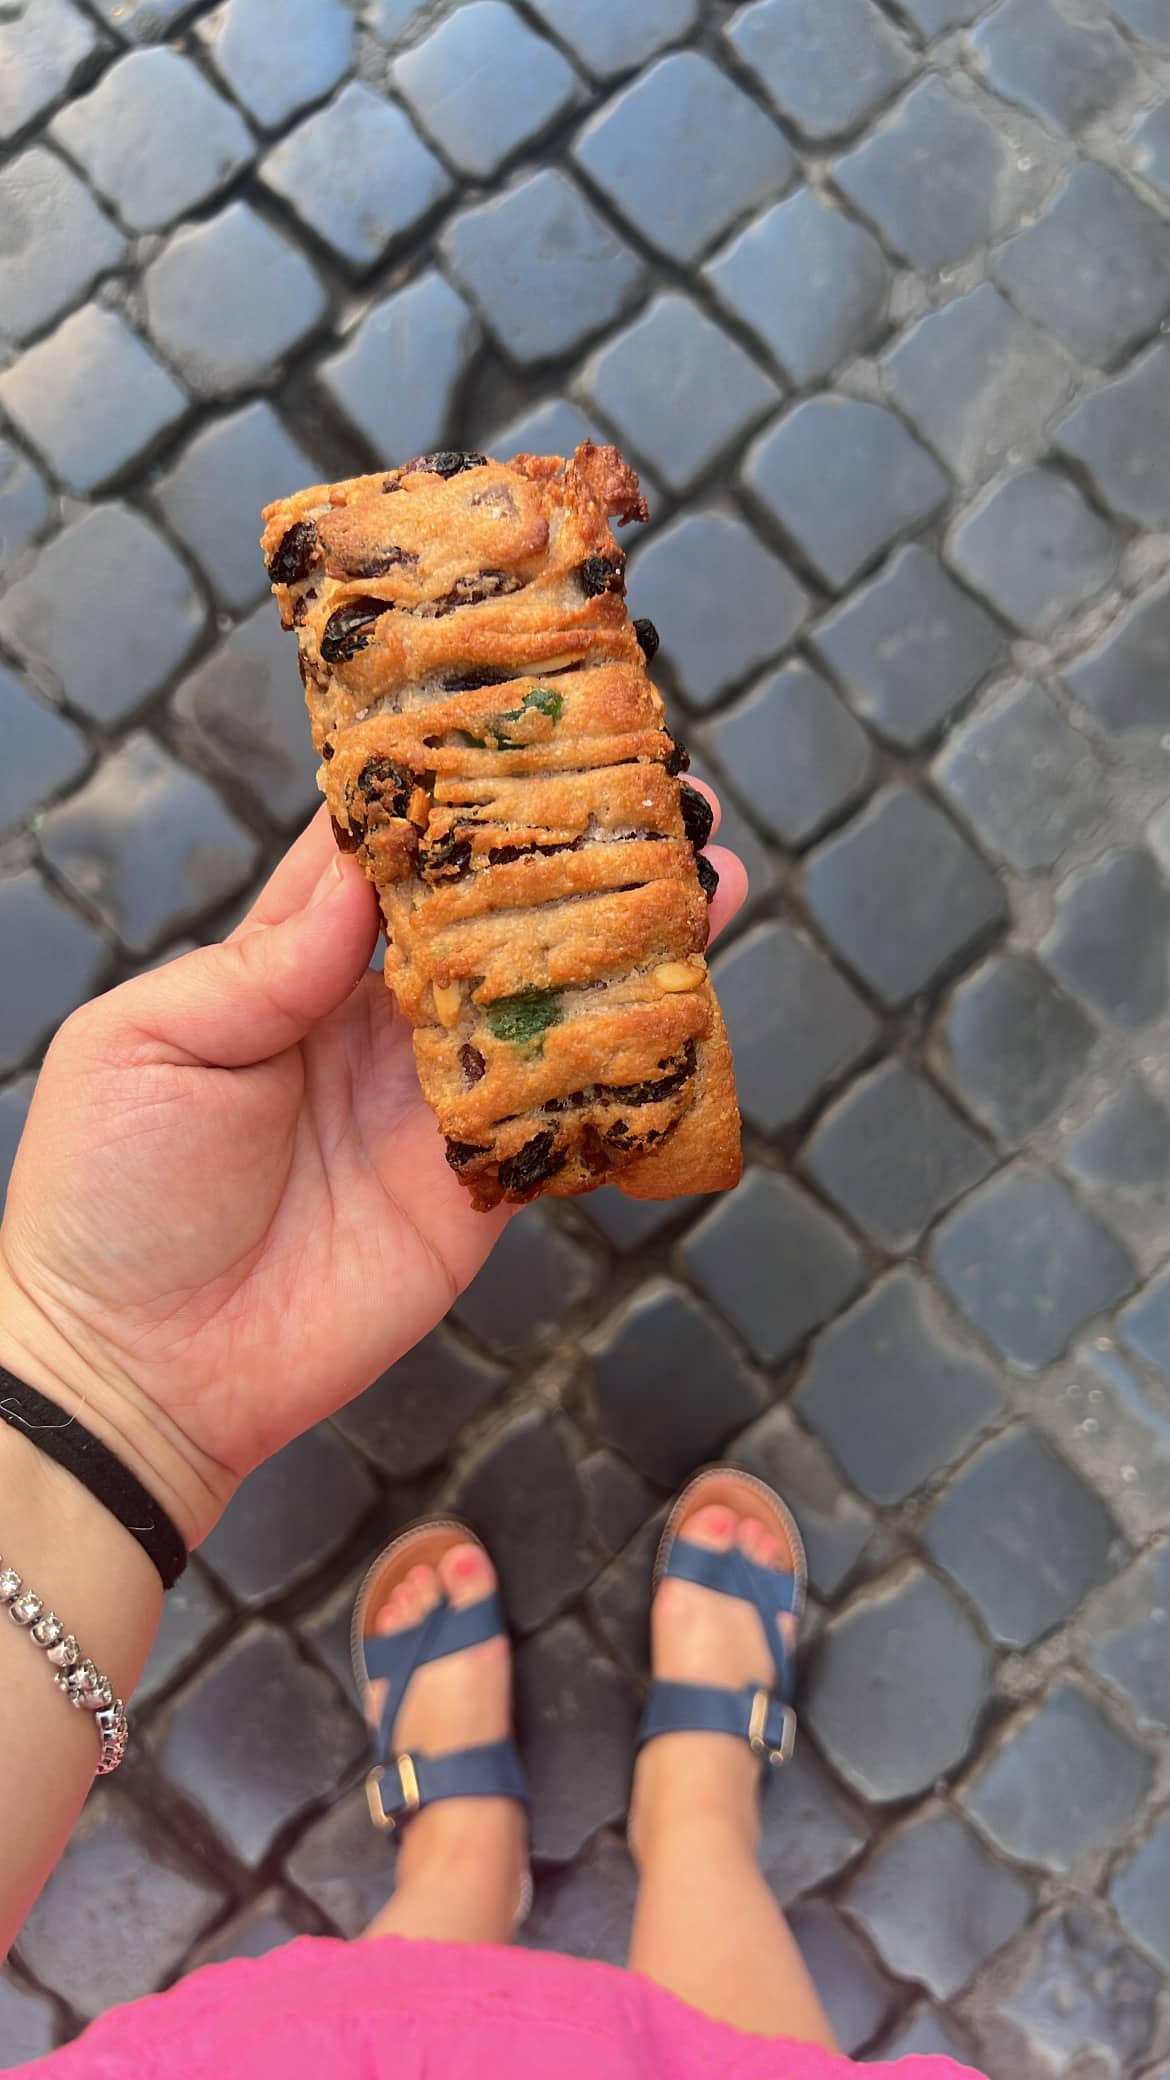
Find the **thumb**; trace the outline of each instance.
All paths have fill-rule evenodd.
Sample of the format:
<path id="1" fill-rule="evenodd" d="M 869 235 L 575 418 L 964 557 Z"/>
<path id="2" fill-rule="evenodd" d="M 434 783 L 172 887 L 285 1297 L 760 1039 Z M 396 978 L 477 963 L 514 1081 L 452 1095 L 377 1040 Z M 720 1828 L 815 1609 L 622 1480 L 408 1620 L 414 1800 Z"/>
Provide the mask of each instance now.
<path id="1" fill-rule="evenodd" d="M 299 1042 L 311 1027 L 347 998 L 367 969 L 377 937 L 378 917 L 375 893 L 355 860 L 339 853 L 331 858 L 304 906 L 276 924 L 256 926 L 222 944 L 199 949 L 113 993 L 105 1002 L 131 1029 L 151 1043 L 151 1056 L 233 1068 L 263 1061 Z"/>

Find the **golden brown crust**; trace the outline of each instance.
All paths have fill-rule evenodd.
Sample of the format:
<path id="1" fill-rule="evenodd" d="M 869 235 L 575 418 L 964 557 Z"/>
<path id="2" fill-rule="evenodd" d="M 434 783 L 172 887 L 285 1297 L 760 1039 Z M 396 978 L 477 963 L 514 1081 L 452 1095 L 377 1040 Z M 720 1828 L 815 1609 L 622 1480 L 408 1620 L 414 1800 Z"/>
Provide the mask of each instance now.
<path id="1" fill-rule="evenodd" d="M 262 541 L 284 625 L 295 629 L 322 781 L 340 844 L 356 851 L 377 890 L 387 930 L 386 978 L 413 1024 L 420 1082 L 448 1140 L 448 1157 L 478 1205 L 585 1191 L 607 1181 L 646 1199 L 728 1187 L 740 1176 L 739 1125 L 729 1047 L 706 969 L 707 906 L 695 865 L 703 805 L 685 785 L 624 599 L 624 561 L 608 522 L 646 516 L 635 475 L 614 448 L 583 443 L 573 458 L 519 456 L 509 465 L 459 454 L 420 458 L 401 469 L 303 491 L 266 509 Z"/>

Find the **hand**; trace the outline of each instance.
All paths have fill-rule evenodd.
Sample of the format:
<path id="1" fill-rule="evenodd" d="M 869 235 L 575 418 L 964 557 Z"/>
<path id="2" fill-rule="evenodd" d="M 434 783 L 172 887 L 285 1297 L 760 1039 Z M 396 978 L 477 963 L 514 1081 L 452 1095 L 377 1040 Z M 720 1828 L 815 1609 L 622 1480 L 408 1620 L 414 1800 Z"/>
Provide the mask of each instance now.
<path id="1" fill-rule="evenodd" d="M 0 1227 L 0 1362 L 83 1416 L 163 1500 L 190 1545 L 204 1537 L 249 1468 L 367 1386 L 436 1323 L 482 1264 L 508 1213 L 476 1214 L 445 1160 L 442 1138 L 416 1084 L 410 1031 L 378 975 L 367 972 L 379 927 L 374 892 L 354 861 L 336 853 L 324 810 L 289 851 L 248 916 L 224 945 L 197 950 L 84 1006 L 61 1027 L 42 1068 Z M 712 913 L 714 933 L 745 897 L 747 875 L 734 855 L 715 849 L 721 880 Z"/>

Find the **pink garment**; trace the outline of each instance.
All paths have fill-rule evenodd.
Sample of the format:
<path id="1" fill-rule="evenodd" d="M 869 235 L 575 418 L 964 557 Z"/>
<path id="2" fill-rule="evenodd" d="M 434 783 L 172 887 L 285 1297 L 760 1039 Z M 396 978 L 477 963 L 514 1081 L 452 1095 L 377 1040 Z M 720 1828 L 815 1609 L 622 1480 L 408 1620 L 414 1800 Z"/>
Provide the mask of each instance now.
<path id="1" fill-rule="evenodd" d="M 549 1953 L 385 1939 L 354 1943 L 304 1936 L 262 1958 L 205 1967 L 167 1992 L 114 2010 L 97 2020 L 74 2044 L 16 2071 L 29 2080 L 313 2080 L 837 2080 L 861 2070 L 850 2060 L 812 2047 L 742 2034 L 709 2020 L 634 1974 Z M 871 2075 L 896 2074 L 907 2080 L 959 2080 L 970 2071 L 945 2058 L 909 2058 L 865 2067 Z"/>

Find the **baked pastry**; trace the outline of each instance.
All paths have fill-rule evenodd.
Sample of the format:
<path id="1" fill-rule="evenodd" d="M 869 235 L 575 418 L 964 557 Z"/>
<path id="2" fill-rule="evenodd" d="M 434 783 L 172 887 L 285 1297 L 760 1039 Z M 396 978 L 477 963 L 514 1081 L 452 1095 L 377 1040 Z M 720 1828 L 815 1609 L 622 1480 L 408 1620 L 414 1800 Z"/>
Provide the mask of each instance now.
<path id="1" fill-rule="evenodd" d="M 688 759 L 664 728 L 664 708 L 645 671 L 658 641 L 650 623 L 630 623 L 624 601 L 624 563 L 608 524 L 647 517 L 636 475 L 613 447 L 582 443 L 571 460 L 522 455 L 507 464 L 451 451 L 417 458 L 392 471 L 308 489 L 267 507 L 262 543 L 284 626 L 295 630 L 323 786 L 339 845 L 356 852 L 377 890 L 387 934 L 385 977 L 412 1026 L 420 1084 L 447 1140 L 447 1158 L 480 1208 L 614 1183 L 633 1197 L 654 1199 L 730 1187 L 741 1174 L 740 1136 L 730 1052 L 704 958 L 714 871 L 699 851 L 712 826 L 706 800 L 679 777 Z"/>

